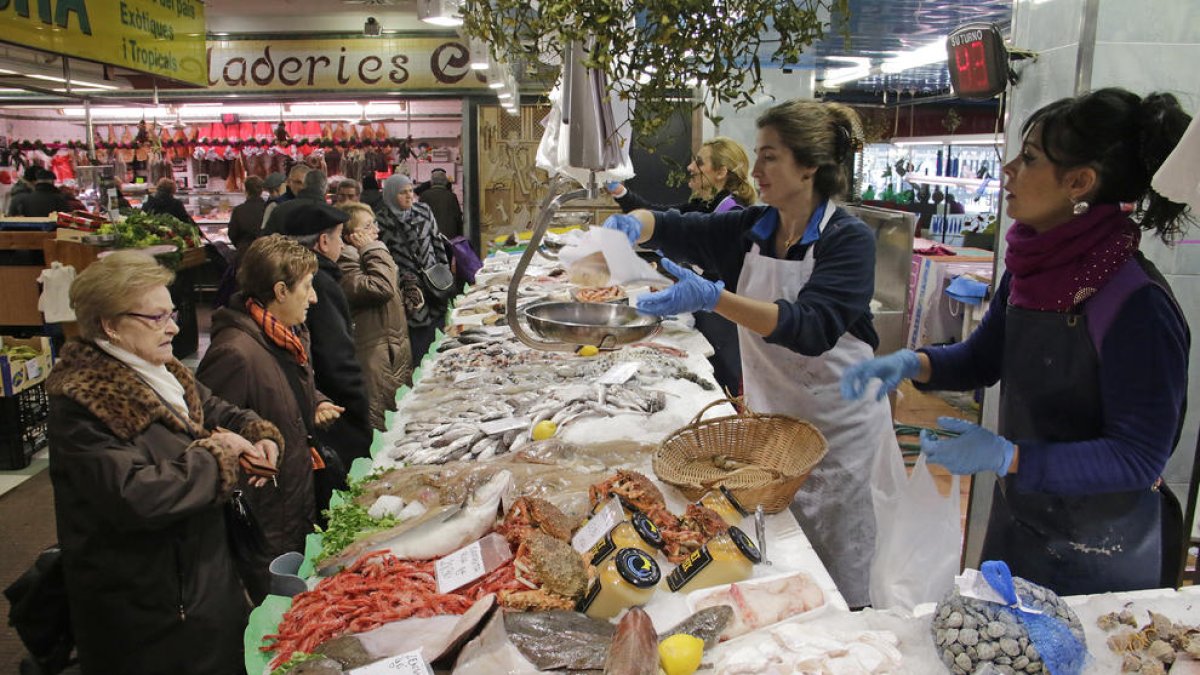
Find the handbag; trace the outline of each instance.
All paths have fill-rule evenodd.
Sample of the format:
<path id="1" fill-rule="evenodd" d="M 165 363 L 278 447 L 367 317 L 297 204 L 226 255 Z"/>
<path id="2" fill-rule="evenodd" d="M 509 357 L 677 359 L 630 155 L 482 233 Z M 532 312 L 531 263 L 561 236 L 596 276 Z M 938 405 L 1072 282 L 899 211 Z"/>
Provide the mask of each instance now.
<path id="1" fill-rule="evenodd" d="M 475 284 L 476 272 L 484 266 L 466 236 L 457 236 L 452 239 L 448 239 L 443 235 L 441 235 L 445 246 L 449 255 L 455 264 L 455 277 L 460 283 Z"/>
<path id="2" fill-rule="evenodd" d="M 236 559 L 246 561 L 253 561 L 265 555 L 267 550 L 267 543 L 261 527 L 249 503 L 241 489 L 235 489 L 224 510 L 225 522 L 230 546 Z"/>
<path id="3" fill-rule="evenodd" d="M 426 288 L 433 297 L 440 301 L 447 301 L 456 294 L 456 281 L 450 266 L 446 263 L 436 262 L 421 271 L 421 276 Z"/>

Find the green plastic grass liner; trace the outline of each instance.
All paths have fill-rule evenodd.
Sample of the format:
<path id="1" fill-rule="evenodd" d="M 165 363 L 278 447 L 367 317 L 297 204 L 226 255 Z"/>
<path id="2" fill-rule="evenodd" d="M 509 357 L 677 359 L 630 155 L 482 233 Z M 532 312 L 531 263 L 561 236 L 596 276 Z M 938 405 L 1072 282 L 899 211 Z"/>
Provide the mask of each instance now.
<path id="1" fill-rule="evenodd" d="M 292 598 L 273 595 L 268 595 L 261 604 L 251 612 L 248 625 L 244 633 L 244 662 L 248 675 L 258 675 L 265 672 L 270 661 L 275 657 L 275 652 L 261 652 L 261 647 L 266 646 L 263 640 L 264 636 L 276 633 L 281 620 L 292 604 Z"/>

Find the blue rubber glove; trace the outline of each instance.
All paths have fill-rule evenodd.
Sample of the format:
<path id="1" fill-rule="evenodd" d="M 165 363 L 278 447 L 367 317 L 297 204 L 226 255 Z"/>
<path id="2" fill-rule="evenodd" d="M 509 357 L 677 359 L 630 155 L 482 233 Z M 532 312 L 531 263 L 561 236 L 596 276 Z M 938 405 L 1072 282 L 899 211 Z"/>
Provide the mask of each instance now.
<path id="1" fill-rule="evenodd" d="M 927 429 L 921 431 L 920 444 L 928 463 L 941 465 L 953 474 L 966 475 L 987 471 L 991 471 L 1003 476 L 1007 474 L 1015 453 L 1014 445 L 1006 439 L 975 424 L 953 417 L 939 417 L 938 423 L 941 428 L 959 434 L 955 437 L 939 438 Z"/>
<path id="2" fill-rule="evenodd" d="M 897 388 L 903 379 L 911 379 L 920 373 L 920 362 L 915 351 L 904 349 L 885 356 L 857 363 L 844 371 L 841 381 L 841 393 L 845 400 L 858 400 L 863 397 L 869 384 L 872 379 L 880 379 L 881 385 L 875 399 L 880 401 L 889 393 Z"/>
<path id="3" fill-rule="evenodd" d="M 713 311 L 724 288 L 723 281 L 712 282 L 664 257 L 660 263 L 664 271 L 677 278 L 676 283 L 661 291 L 642 295 L 637 298 L 637 310 L 649 314 L 663 316 L 702 310 Z"/>
<path id="4" fill-rule="evenodd" d="M 605 187 L 607 191 L 611 194 L 615 194 L 622 185 L 621 181 L 612 180 L 605 183 Z"/>
<path id="5" fill-rule="evenodd" d="M 617 230 L 625 234 L 629 240 L 631 245 L 636 245 L 641 235 L 642 227 L 642 222 L 635 217 L 625 214 L 615 214 L 606 219 L 602 226 L 604 228 Z"/>

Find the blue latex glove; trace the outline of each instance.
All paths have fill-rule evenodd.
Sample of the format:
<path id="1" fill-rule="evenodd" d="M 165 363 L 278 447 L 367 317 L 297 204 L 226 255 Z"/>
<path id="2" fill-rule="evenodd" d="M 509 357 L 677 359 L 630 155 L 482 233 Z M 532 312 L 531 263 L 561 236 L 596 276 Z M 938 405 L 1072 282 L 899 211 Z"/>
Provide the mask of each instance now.
<path id="1" fill-rule="evenodd" d="M 863 397 L 869 384 L 872 379 L 879 379 L 882 383 L 876 396 L 877 401 L 882 399 L 890 392 L 896 389 L 903 379 L 911 379 L 920 373 L 920 362 L 915 351 L 904 349 L 889 355 L 857 363 L 844 371 L 841 381 L 841 393 L 845 400 L 858 400 Z"/>
<path id="2" fill-rule="evenodd" d="M 605 183 L 605 187 L 607 191 L 611 193 L 615 193 L 618 189 L 622 185 L 620 181 L 612 180 Z"/>
<path id="3" fill-rule="evenodd" d="M 957 437 L 939 438 L 928 430 L 922 430 L 920 438 L 921 449 L 929 463 L 941 465 L 953 474 L 966 475 L 987 471 L 992 471 L 1002 476 L 1007 474 L 1015 452 L 1013 444 L 1006 439 L 975 424 L 952 417 L 939 417 L 938 423 L 941 428 L 957 433 Z"/>
<path id="4" fill-rule="evenodd" d="M 625 234 L 629 240 L 631 245 L 636 245 L 641 235 L 642 227 L 642 223 L 636 217 L 625 214 L 615 214 L 606 219 L 602 226 L 604 228 L 617 230 Z"/>
<path id="5" fill-rule="evenodd" d="M 637 310 L 649 314 L 661 316 L 705 310 L 713 311 L 724 288 L 723 281 L 712 282 L 664 257 L 660 263 L 664 271 L 677 278 L 676 283 L 661 291 L 642 295 L 637 298 Z"/>

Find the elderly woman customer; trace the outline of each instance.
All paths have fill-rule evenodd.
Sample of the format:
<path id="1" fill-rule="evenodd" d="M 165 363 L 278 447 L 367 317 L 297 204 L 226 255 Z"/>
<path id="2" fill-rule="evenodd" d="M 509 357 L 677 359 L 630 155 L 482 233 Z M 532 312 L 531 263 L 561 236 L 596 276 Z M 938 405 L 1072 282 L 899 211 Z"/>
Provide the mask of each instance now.
<path id="1" fill-rule="evenodd" d="M 358 359 L 363 366 L 368 391 L 370 422 L 373 428 L 385 431 L 384 410 L 395 410 L 395 392 L 401 385 L 411 384 L 412 358 L 408 334 L 407 319 L 398 283 L 397 267 L 386 245 L 379 241 L 375 213 L 365 204 L 343 202 L 339 207 L 350 216 L 344 227 L 344 237 L 348 245 L 344 247 L 338 261 L 342 274 L 340 283 L 349 303 L 355 330 L 355 342 Z"/>
<path id="2" fill-rule="evenodd" d="M 254 411 L 277 426 L 291 451 L 282 458 L 275 483 L 247 494 L 268 543 L 261 556 L 238 562 L 250 598 L 259 603 L 269 590 L 268 564 L 274 557 L 290 551 L 303 551 L 306 534 L 312 533 L 316 517 L 310 435 L 315 427 L 327 425 L 336 415 L 334 406 L 315 389 L 308 330 L 304 324 L 310 305 L 317 301 L 312 284 L 318 263 L 314 253 L 283 235 L 272 235 L 256 240 L 244 253 L 238 272 L 239 290 L 228 306 L 215 312 L 212 319 L 212 343 L 199 366 L 196 377 L 226 401 Z"/>
<path id="3" fill-rule="evenodd" d="M 436 220 L 428 205 L 417 202 L 410 177 L 398 174 L 388 178 L 383 184 L 383 206 L 376 210 L 380 239 L 386 244 L 398 267 L 407 316 L 412 356 L 415 365 L 426 354 L 444 320 L 449 301 L 456 293 L 458 287 L 450 268 L 449 256 L 440 238 Z"/>
<path id="4" fill-rule="evenodd" d="M 132 252 L 117 252 L 89 266 L 73 283 L 70 296 L 83 337 L 67 343 L 47 382 L 49 410 L 50 471 L 72 623 L 82 673 L 238 673 L 242 663 L 242 634 L 249 609 L 227 540 L 224 506 L 239 483 L 239 459 L 273 467 L 284 442 L 276 426 L 215 396 L 172 356 L 171 340 L 178 331 L 167 286 L 173 275 L 148 256 Z"/>

